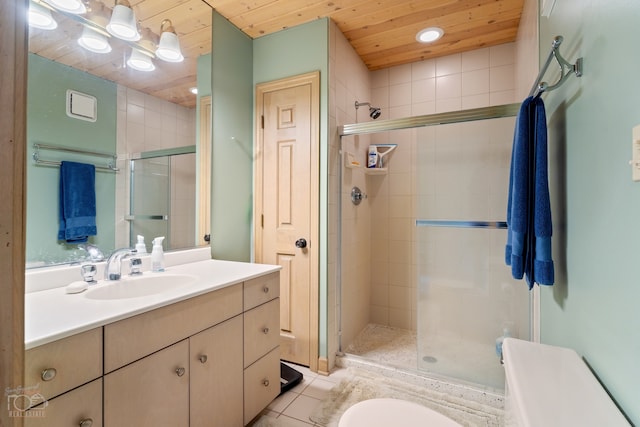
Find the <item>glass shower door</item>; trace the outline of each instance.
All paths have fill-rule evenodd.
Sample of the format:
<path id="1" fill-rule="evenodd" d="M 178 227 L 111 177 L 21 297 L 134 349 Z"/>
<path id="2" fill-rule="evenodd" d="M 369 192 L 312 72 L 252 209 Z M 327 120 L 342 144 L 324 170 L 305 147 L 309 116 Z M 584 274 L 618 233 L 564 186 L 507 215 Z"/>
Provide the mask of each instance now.
<path id="1" fill-rule="evenodd" d="M 504 374 L 496 348 L 496 340 L 505 334 L 525 339 L 530 336 L 529 293 L 526 284 L 511 279 L 510 270 L 504 262 L 506 204 L 508 191 L 511 138 L 515 119 L 512 117 L 435 126 L 418 130 L 416 177 L 417 187 L 416 218 L 417 290 L 417 345 L 419 370 L 496 389 L 504 388 Z"/>
<path id="2" fill-rule="evenodd" d="M 130 195 L 130 244 L 133 248 L 137 241 L 135 236 L 140 235 L 145 236 L 145 242 L 149 251 L 151 246 L 151 239 L 160 236 L 165 236 L 164 247 L 169 248 L 171 244 L 169 223 L 171 192 L 170 179 L 170 165 L 171 159 L 168 155 L 163 157 L 145 158 L 131 160 L 130 173 L 131 190 Z"/>

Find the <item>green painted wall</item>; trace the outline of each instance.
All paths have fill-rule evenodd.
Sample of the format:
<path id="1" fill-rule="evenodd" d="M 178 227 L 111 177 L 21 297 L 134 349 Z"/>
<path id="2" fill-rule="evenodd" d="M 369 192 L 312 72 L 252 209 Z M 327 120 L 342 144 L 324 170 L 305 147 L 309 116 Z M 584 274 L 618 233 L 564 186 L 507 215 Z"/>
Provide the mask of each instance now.
<path id="1" fill-rule="evenodd" d="M 59 220 L 59 167 L 36 166 L 31 158 L 32 144 L 38 142 L 112 153 L 116 153 L 116 103 L 117 89 L 115 84 L 88 74 L 29 53 L 29 64 L 27 106 L 27 207 L 26 256 L 27 264 L 42 260 L 51 263 L 77 259 L 75 245 L 70 246 L 57 240 Z M 89 239 L 106 252 L 112 252 L 115 242 L 115 174 L 111 172 L 96 172 L 97 214 L 96 218 L 98 235 Z M 90 122 L 66 116 L 66 92 L 68 88 L 97 97 L 97 122 Z M 44 151 L 40 154 L 43 159 L 66 160 L 106 165 L 105 158 L 50 151 Z"/>
<path id="2" fill-rule="evenodd" d="M 543 342 L 573 348 L 582 355 L 633 422 L 640 425 L 640 309 L 639 251 L 640 233 L 640 182 L 632 182 L 630 168 L 632 128 L 640 123 L 640 91 L 638 42 L 640 38 L 640 3 L 635 0 L 558 0 L 550 18 L 541 18 L 541 58 L 546 59 L 552 37 L 559 34 L 565 37 L 560 53 L 572 63 L 578 56 L 584 56 L 584 77 L 572 77 L 560 88 L 545 95 L 549 127 L 550 164 L 554 165 L 550 172 L 554 221 L 556 272 L 558 276 L 556 286 L 542 288 L 541 311 L 541 338 Z"/>
<path id="3" fill-rule="evenodd" d="M 328 93 L 329 28 L 327 19 L 320 19 L 307 24 L 285 30 L 254 40 L 253 73 L 253 83 L 257 84 L 314 71 L 320 71 L 320 183 L 319 194 L 320 202 L 319 223 L 320 249 L 320 273 L 319 281 L 320 287 L 319 352 L 321 357 L 327 357 L 327 246 L 328 224 L 327 214 L 328 206 Z"/>
<path id="4" fill-rule="evenodd" d="M 213 15 L 212 64 L 212 122 L 213 126 L 212 175 L 212 220 L 211 237 L 212 254 L 213 258 L 241 261 L 250 261 L 252 253 L 251 246 L 253 162 L 253 124 L 252 41 L 215 11 Z"/>

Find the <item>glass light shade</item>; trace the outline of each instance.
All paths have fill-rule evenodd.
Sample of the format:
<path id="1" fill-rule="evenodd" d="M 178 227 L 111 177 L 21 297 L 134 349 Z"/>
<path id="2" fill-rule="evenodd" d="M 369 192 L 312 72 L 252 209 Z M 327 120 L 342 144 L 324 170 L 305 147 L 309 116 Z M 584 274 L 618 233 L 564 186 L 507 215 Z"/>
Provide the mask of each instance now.
<path id="1" fill-rule="evenodd" d="M 416 36 L 416 41 L 423 43 L 430 43 L 435 41 L 439 39 L 443 36 L 444 32 L 441 28 L 437 27 L 432 27 L 421 30 Z"/>
<path id="2" fill-rule="evenodd" d="M 85 27 L 80 38 L 78 40 L 78 44 L 84 48 L 92 52 L 99 53 L 109 53 L 112 49 L 107 39 L 104 35 L 97 32 L 88 27 Z"/>
<path id="3" fill-rule="evenodd" d="M 84 4 L 81 0 L 46 0 L 47 3 L 59 10 L 70 13 L 75 14 L 82 14 L 86 12 L 86 8 Z"/>
<path id="4" fill-rule="evenodd" d="M 36 28 L 47 30 L 52 30 L 57 28 L 57 22 L 53 18 L 49 9 L 38 4 L 34 3 L 30 3 L 28 13 L 28 17 L 29 25 Z"/>
<path id="5" fill-rule="evenodd" d="M 166 31 L 161 34 L 160 41 L 156 52 L 157 57 L 165 61 L 170 62 L 182 62 L 184 58 L 181 51 L 178 38 L 176 34 L 170 31 Z"/>
<path id="6" fill-rule="evenodd" d="M 139 51 L 135 49 L 132 49 L 132 53 L 127 61 L 127 65 L 135 70 L 149 72 L 155 70 L 155 66 L 152 61 L 150 57 Z"/>
<path id="7" fill-rule="evenodd" d="M 131 8 L 121 4 L 117 4 L 113 9 L 112 15 L 110 20 L 106 27 L 108 32 L 115 37 L 128 41 L 138 41 L 141 37 L 137 30 L 137 27 L 134 13 Z"/>

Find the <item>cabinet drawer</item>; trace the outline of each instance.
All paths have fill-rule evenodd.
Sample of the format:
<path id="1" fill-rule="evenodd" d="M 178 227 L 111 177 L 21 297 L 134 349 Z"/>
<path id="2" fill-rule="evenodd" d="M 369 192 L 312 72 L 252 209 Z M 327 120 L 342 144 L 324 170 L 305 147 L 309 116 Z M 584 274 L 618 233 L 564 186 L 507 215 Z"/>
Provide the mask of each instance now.
<path id="1" fill-rule="evenodd" d="M 245 370 L 244 379 L 244 391 L 245 395 L 244 404 L 244 424 L 246 425 L 274 400 L 280 394 L 280 353 L 279 346 Z"/>
<path id="2" fill-rule="evenodd" d="M 97 378 L 102 375 L 102 328 L 97 328 L 25 351 L 25 387 L 39 385 L 38 391 L 45 399 L 49 399 Z"/>
<path id="3" fill-rule="evenodd" d="M 280 279 L 280 272 L 276 272 L 270 274 L 249 280 L 244 282 L 244 309 L 245 311 L 262 304 L 275 298 L 279 297 Z"/>
<path id="4" fill-rule="evenodd" d="M 249 366 L 279 344 L 280 329 L 279 320 L 280 299 L 277 298 L 267 303 L 259 306 L 244 313 L 244 367 Z"/>
<path id="5" fill-rule="evenodd" d="M 237 284 L 145 313 L 105 326 L 105 349 L 104 362 L 105 372 L 110 372 L 125 365 L 201 331 L 241 313 L 242 309 L 242 284 Z"/>
<path id="6" fill-rule="evenodd" d="M 45 408 L 37 407 L 29 410 L 24 419 L 24 427 L 58 427 L 79 426 L 84 421 L 87 423 L 91 422 L 91 427 L 102 427 L 102 379 L 97 379 L 90 383 L 48 401 Z"/>

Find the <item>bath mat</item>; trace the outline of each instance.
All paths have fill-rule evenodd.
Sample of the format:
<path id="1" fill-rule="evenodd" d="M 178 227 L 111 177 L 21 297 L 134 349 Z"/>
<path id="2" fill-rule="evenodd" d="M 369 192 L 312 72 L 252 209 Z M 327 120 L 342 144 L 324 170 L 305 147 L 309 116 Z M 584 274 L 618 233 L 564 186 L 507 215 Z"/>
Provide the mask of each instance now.
<path id="1" fill-rule="evenodd" d="M 329 396 L 313 411 L 310 417 L 311 421 L 325 427 L 337 427 L 341 415 L 352 405 L 364 400 L 383 397 L 402 399 L 420 404 L 436 411 L 448 417 L 466 427 L 497 427 L 502 425 L 503 411 L 496 408 L 448 394 L 396 380 L 369 372 L 350 369 L 350 376 L 346 378 L 329 392 Z"/>

